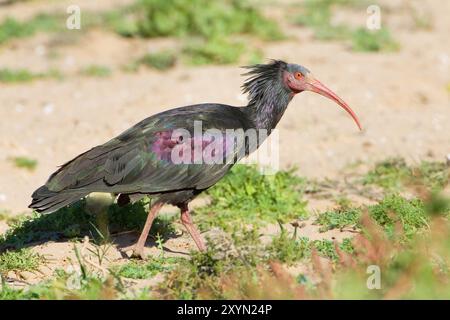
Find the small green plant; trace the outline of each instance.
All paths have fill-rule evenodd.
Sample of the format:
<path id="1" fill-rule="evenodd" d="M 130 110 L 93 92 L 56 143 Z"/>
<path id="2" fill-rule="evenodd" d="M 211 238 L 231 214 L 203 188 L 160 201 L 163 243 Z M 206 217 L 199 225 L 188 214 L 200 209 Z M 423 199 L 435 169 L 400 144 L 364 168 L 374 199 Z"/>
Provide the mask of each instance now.
<path id="1" fill-rule="evenodd" d="M 138 60 L 138 64 L 140 64 L 159 70 L 164 71 L 162 70 L 167 70 L 175 66 L 176 60 L 174 53 L 167 51 L 163 51 L 159 52 L 153 53 L 148 53 Z"/>
<path id="2" fill-rule="evenodd" d="M 322 226 L 320 230 L 321 232 L 333 229 L 342 229 L 345 227 L 357 227 L 361 214 L 361 209 L 350 208 L 348 209 L 340 209 L 333 211 L 327 211 L 319 214 L 314 223 L 318 224 Z"/>
<path id="3" fill-rule="evenodd" d="M 45 72 L 39 73 L 34 73 L 28 70 L 24 69 L 12 69 L 4 68 L 0 70 L 0 82 L 9 84 L 30 82 L 35 80 L 42 79 L 57 79 L 59 80 L 63 78 L 63 76 L 60 71 L 55 69 L 51 69 Z"/>
<path id="4" fill-rule="evenodd" d="M 38 163 L 37 160 L 33 159 L 23 156 L 19 157 L 16 157 L 12 159 L 13 162 L 15 166 L 19 168 L 23 168 L 31 171 L 35 169 L 36 168 Z"/>
<path id="5" fill-rule="evenodd" d="M 105 13 L 100 17 L 100 21 L 96 21 L 95 17 L 92 17 L 93 22 L 91 23 L 94 25 L 98 24 L 105 25 L 112 30 L 120 35 L 124 37 L 132 37 L 138 35 L 139 31 L 137 23 L 137 19 L 134 17 L 133 13 L 137 11 L 136 4 L 129 6 L 125 6 L 117 10 L 110 11 Z"/>
<path id="6" fill-rule="evenodd" d="M 355 30 L 343 24 L 332 24 L 333 8 L 340 6 L 360 6 L 364 7 L 366 1 L 342 0 L 305 0 L 303 4 L 303 13 L 295 18 L 295 23 L 312 28 L 317 39 L 324 40 L 351 40 L 353 51 L 367 51 L 371 52 L 384 51 L 393 51 L 398 50 L 399 46 L 392 38 L 389 30 L 385 29 L 374 31 L 370 31 L 364 28 L 359 28 Z"/>
<path id="7" fill-rule="evenodd" d="M 23 69 L 14 70 L 5 68 L 1 69 L 0 70 L 0 82 L 7 83 L 16 83 L 29 82 L 41 77 L 42 77 L 42 75 L 33 73 L 27 70 Z"/>
<path id="8" fill-rule="evenodd" d="M 343 40 L 348 38 L 351 32 L 351 30 L 345 25 L 331 25 L 332 11 L 332 6 L 336 4 L 341 5 L 347 4 L 347 1 L 314 0 L 306 0 L 303 4 L 303 13 L 294 20 L 297 24 L 313 28 L 315 37 L 321 40 Z"/>
<path id="9" fill-rule="evenodd" d="M 416 168 L 412 168 L 412 173 L 413 177 L 430 189 L 435 190 L 443 189 L 449 182 L 450 176 L 450 172 L 449 168 L 446 163 L 442 162 L 432 162 L 424 161 Z"/>
<path id="10" fill-rule="evenodd" d="M 278 237 L 275 237 L 267 249 L 271 256 L 271 259 L 277 260 L 289 264 L 291 264 L 300 260 L 310 255 L 310 242 L 308 238 L 304 237 L 297 239 L 290 237 L 286 231 L 282 231 Z"/>
<path id="11" fill-rule="evenodd" d="M 141 13 L 137 21 L 137 25 L 138 35 L 146 37 L 175 36 L 198 36 L 208 40 L 218 37 L 228 36 L 234 34 L 255 34 L 260 37 L 268 39 L 279 39 L 281 36 L 281 32 L 275 23 L 263 17 L 257 9 L 245 1 L 228 0 L 222 1 L 194 0 L 174 0 L 169 3 L 163 0 L 140 0 L 137 5 L 137 11 Z"/>
<path id="12" fill-rule="evenodd" d="M 353 32 L 352 37 L 352 47 L 354 51 L 376 52 L 381 51 L 397 51 L 399 48 L 399 44 L 393 40 L 391 35 L 389 31 L 385 28 L 378 30 L 374 31 L 368 30 L 364 28 L 360 28 Z"/>
<path id="13" fill-rule="evenodd" d="M 395 236 L 395 227 L 398 222 L 402 228 L 403 233 L 402 238 L 409 239 L 414 235 L 428 226 L 428 222 L 429 218 L 427 212 L 426 214 L 424 203 L 419 199 L 408 200 L 398 195 L 393 194 L 386 197 L 378 204 L 368 207 L 369 214 L 378 224 L 382 226 L 390 237 Z"/>
<path id="14" fill-rule="evenodd" d="M 208 206 L 198 208 L 196 218 L 202 228 L 213 225 L 222 227 L 226 230 L 233 226 L 239 225 L 243 223 L 256 224 L 267 222 L 287 221 L 291 219 L 302 219 L 307 217 L 306 202 L 302 200 L 302 193 L 305 186 L 305 180 L 295 175 L 294 170 L 280 171 L 273 175 L 262 175 L 254 166 L 236 165 L 217 185 L 208 190 L 208 194 L 212 199 L 212 203 Z"/>
<path id="15" fill-rule="evenodd" d="M 368 172 L 363 179 L 363 184 L 374 184 L 379 186 L 388 191 L 397 191 L 402 189 L 409 185 L 423 185 L 428 188 L 433 190 L 445 188 L 449 181 L 449 170 L 446 164 L 442 162 L 431 162 L 423 161 L 420 165 L 412 167 L 408 166 L 404 160 L 400 158 L 393 158 L 377 163 L 373 169 Z"/>
<path id="16" fill-rule="evenodd" d="M 368 172 L 364 178 L 363 183 L 366 184 L 375 184 L 389 190 L 394 190 L 400 188 L 403 180 L 410 176 L 410 171 L 406 164 L 404 160 L 400 158 L 393 158 L 380 162 L 376 164 L 374 169 Z"/>
<path id="17" fill-rule="evenodd" d="M 158 258 L 152 258 L 144 262 L 133 261 L 119 267 L 117 270 L 116 274 L 122 277 L 134 279 L 146 279 L 154 277 L 157 274 L 167 272 L 173 270 L 175 264 L 181 260 L 179 258 L 163 257 Z"/>
<path id="18" fill-rule="evenodd" d="M 186 40 L 179 54 L 184 56 L 188 62 L 195 65 L 204 64 L 224 64 L 237 62 L 240 57 L 246 50 L 245 46 L 230 39 L 234 35 L 252 36 L 265 40 L 277 40 L 282 39 L 283 35 L 276 23 L 264 17 L 256 7 L 244 1 L 230 0 L 219 1 L 197 0 L 177 0 L 169 2 L 162 0 L 141 0 L 123 13 L 118 12 L 107 15 L 106 20 L 119 34 L 129 37 L 135 36 L 144 37 L 177 37 Z M 158 55 L 146 57 L 147 64 L 157 69 L 164 70 L 174 64 L 174 58 Z"/>
<path id="19" fill-rule="evenodd" d="M 0 274 L 5 274 L 11 271 L 36 271 L 39 267 L 45 260 L 44 257 L 37 254 L 33 252 L 29 249 L 21 249 L 17 251 L 7 251 L 1 254 L 0 255 Z"/>
<path id="20" fill-rule="evenodd" d="M 95 65 L 90 65 L 82 70 L 81 73 L 82 75 L 94 77 L 109 77 L 112 73 L 111 69 L 105 66 Z"/>
<path id="21" fill-rule="evenodd" d="M 43 14 L 39 14 L 30 20 L 23 22 L 21 22 L 13 18 L 8 17 L 0 23 L 0 44 L 1 44 L 11 39 L 18 38 L 22 38 L 31 36 L 38 32 L 49 32 L 61 30 L 64 28 L 64 20 L 60 17 L 52 15 Z"/>
<path id="22" fill-rule="evenodd" d="M 237 62 L 239 58 L 244 51 L 244 46 L 240 43 L 233 43 L 220 39 L 216 39 L 205 42 L 201 41 L 191 43 L 184 48 L 183 52 L 189 63 L 194 65 L 213 64 L 228 64 Z"/>

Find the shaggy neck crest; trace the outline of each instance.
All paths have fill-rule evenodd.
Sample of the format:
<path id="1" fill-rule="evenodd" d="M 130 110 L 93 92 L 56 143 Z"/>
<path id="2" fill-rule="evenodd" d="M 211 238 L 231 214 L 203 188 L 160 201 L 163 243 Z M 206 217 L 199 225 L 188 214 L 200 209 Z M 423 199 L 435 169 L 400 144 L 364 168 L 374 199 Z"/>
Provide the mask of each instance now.
<path id="1" fill-rule="evenodd" d="M 248 93 L 248 104 L 246 109 L 257 128 L 265 128 L 271 131 L 276 125 L 286 109 L 288 104 L 292 98 L 291 91 L 283 84 L 283 73 L 287 68 L 287 63 L 279 60 L 274 60 L 267 64 L 259 64 L 247 67 L 250 71 L 244 74 L 250 77 L 242 85 L 243 93 Z"/>

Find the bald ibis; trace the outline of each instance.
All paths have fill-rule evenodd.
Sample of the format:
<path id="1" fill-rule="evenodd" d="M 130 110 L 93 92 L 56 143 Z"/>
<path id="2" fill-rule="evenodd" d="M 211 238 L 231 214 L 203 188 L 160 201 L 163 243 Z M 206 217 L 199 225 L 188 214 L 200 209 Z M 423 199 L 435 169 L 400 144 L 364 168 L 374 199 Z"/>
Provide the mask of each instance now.
<path id="1" fill-rule="evenodd" d="M 201 122 L 203 133 L 210 128 L 223 133 L 230 129 L 243 130 L 266 130 L 269 134 L 276 126 L 292 98 L 297 94 L 304 91 L 312 91 L 333 100 L 347 111 L 361 130 L 358 118 L 349 106 L 333 92 L 312 76 L 311 72 L 303 66 L 274 59 L 268 63 L 248 66 L 247 79 L 242 86 L 243 92 L 248 94 L 248 103 L 245 108 L 213 103 L 200 104 L 181 107 L 162 112 L 145 119 L 106 143 L 81 154 L 63 165 L 49 177 L 47 182 L 32 194 L 32 202 L 29 207 L 40 213 L 49 213 L 71 204 L 93 192 L 111 193 L 118 196 L 117 202 L 123 205 L 134 199 L 147 195 L 152 199 L 147 219 L 142 232 L 133 250 L 133 255 L 142 258 L 146 240 L 153 221 L 163 204 L 171 204 L 181 208 L 181 221 L 194 240 L 199 250 L 204 251 L 206 247 L 197 229 L 193 223 L 187 204 L 199 194 L 219 181 L 239 159 L 258 148 L 262 140 L 252 145 L 247 140 L 242 144 L 227 144 L 221 157 L 226 156 L 233 161 L 212 162 L 200 161 L 177 161 L 173 159 L 175 149 L 179 148 L 177 156 L 190 155 L 198 144 L 202 147 L 207 146 L 213 139 L 203 136 L 193 135 L 195 124 Z M 174 133 L 179 129 L 183 129 L 188 135 Z"/>

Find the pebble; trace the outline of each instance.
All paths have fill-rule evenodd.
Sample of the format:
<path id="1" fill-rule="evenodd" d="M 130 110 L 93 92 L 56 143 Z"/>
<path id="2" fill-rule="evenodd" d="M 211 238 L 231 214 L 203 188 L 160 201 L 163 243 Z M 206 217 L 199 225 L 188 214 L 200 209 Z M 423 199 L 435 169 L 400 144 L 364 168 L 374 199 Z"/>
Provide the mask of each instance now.
<path id="1" fill-rule="evenodd" d="M 15 107 L 15 111 L 19 113 L 23 112 L 24 108 L 25 107 L 21 104 L 17 104 Z"/>
<path id="2" fill-rule="evenodd" d="M 49 115 L 52 113 L 53 113 L 54 109 L 54 105 L 50 103 L 46 103 L 48 104 L 45 104 L 43 110 L 44 114 Z"/>
<path id="3" fill-rule="evenodd" d="M 45 55 L 47 51 L 45 46 L 42 45 L 38 45 L 35 49 L 35 51 L 36 55 L 40 56 L 44 56 Z"/>

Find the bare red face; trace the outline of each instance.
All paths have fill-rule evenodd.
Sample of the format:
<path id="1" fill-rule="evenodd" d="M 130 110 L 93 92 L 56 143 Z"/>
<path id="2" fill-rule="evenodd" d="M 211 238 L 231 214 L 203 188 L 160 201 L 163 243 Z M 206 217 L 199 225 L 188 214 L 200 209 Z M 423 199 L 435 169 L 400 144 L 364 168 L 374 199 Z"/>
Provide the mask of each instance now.
<path id="1" fill-rule="evenodd" d="M 306 74 L 306 75 L 300 72 L 292 72 L 284 71 L 283 79 L 287 87 L 295 94 L 299 93 L 303 91 L 309 91 L 317 93 L 328 98 L 332 100 L 342 107 L 354 120 L 361 131 L 362 128 L 358 118 L 352 109 L 348 105 L 345 101 L 344 101 L 331 90 L 319 81 L 313 77 L 310 73 Z"/>

